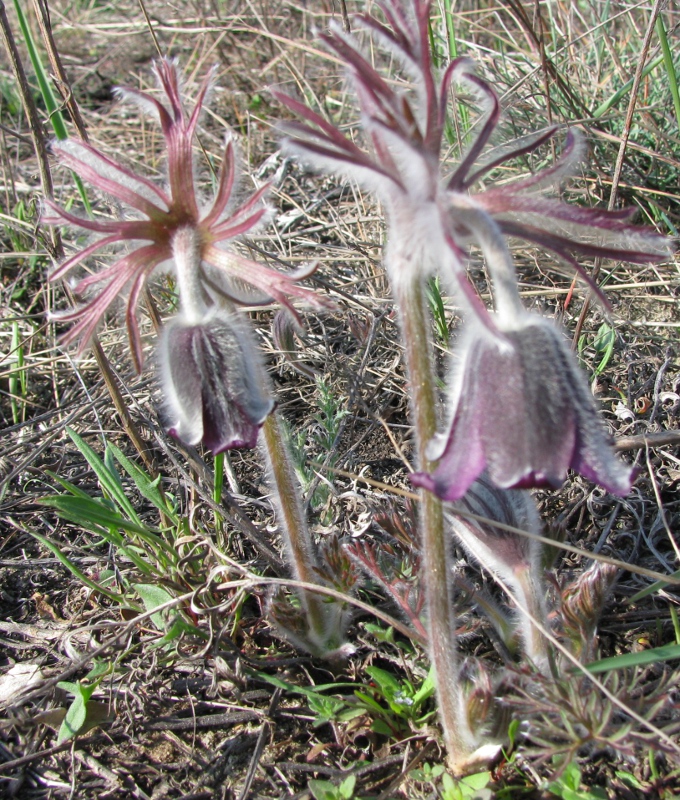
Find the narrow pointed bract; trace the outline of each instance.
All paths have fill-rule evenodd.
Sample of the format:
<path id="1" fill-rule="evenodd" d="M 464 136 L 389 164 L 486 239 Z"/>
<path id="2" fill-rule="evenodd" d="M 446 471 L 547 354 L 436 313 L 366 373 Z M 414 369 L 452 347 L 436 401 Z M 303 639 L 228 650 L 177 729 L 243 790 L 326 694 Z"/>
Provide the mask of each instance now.
<path id="1" fill-rule="evenodd" d="M 523 325 L 494 337 L 486 331 L 468 330 L 460 347 L 461 361 L 452 399 L 452 415 L 448 433 L 431 447 L 433 459 L 440 459 L 434 474 L 415 474 L 410 477 L 414 484 L 428 489 L 444 500 L 454 501 L 463 497 L 474 480 L 486 469 L 491 480 L 501 488 L 540 486 L 560 487 L 571 469 L 598 483 L 616 495 L 625 496 L 631 488 L 633 471 L 615 456 L 598 414 L 592 394 L 560 331 L 541 317 L 527 314 Z"/>
<path id="2" fill-rule="evenodd" d="M 263 185 L 241 204 L 234 204 L 236 161 L 233 142 L 228 140 L 223 155 L 216 192 L 211 204 L 203 208 L 196 187 L 193 163 L 193 139 L 211 79 L 211 73 L 203 82 L 191 114 L 187 116 L 182 103 L 176 62 L 164 58 L 155 65 L 155 73 L 166 102 L 134 89 L 120 89 L 119 94 L 125 100 L 133 100 L 152 114 L 160 124 L 166 146 L 168 185 L 164 188 L 120 165 L 87 143 L 75 139 L 54 143 L 53 150 L 59 161 L 93 186 L 128 207 L 137 218 L 105 221 L 81 218 L 46 200 L 48 212 L 42 220 L 49 224 L 65 224 L 98 234 L 102 237 L 66 260 L 51 275 L 52 282 L 65 277 L 72 269 L 102 248 L 111 245 L 128 245 L 129 252 L 103 270 L 76 283 L 74 290 L 77 296 L 90 295 L 74 312 L 56 316 L 59 320 L 76 322 L 64 335 L 62 341 L 67 344 L 78 341 L 78 353 L 82 353 L 104 314 L 117 297 L 127 293 L 126 322 L 134 364 L 138 372 L 142 365 L 142 349 L 136 314 L 139 297 L 151 273 L 162 264 L 173 270 L 176 254 L 173 244 L 178 231 L 190 229 L 197 249 L 191 268 L 207 296 L 217 305 L 222 297 L 232 302 L 260 302 L 274 300 L 283 304 L 295 315 L 290 298 L 299 298 L 316 307 L 327 305 L 324 299 L 297 284 L 310 271 L 288 274 L 272 269 L 226 249 L 226 243 L 254 229 L 267 213 L 261 199 L 268 188 Z"/>
<path id="3" fill-rule="evenodd" d="M 180 315 L 165 327 L 158 351 L 170 433 L 193 446 L 201 442 L 215 454 L 234 448 L 252 448 L 256 446 L 259 430 L 275 404 L 261 385 L 259 356 L 245 328 L 234 316 L 224 312 L 210 314 L 202 323 L 192 324 Z"/>

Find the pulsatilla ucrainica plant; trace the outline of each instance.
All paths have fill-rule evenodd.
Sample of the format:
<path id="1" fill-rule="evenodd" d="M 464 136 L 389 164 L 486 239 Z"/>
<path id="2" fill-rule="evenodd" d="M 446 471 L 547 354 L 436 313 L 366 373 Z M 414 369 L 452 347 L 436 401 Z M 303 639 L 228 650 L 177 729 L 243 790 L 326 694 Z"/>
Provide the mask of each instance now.
<path id="1" fill-rule="evenodd" d="M 357 38 L 334 27 L 320 38 L 346 66 L 358 98 L 364 142 L 359 144 L 302 102 L 277 91 L 276 96 L 299 120 L 285 122 L 288 147 L 314 166 L 354 180 L 377 195 L 385 211 L 387 232 L 384 260 L 399 315 L 406 363 L 415 446 L 413 484 L 421 489 L 418 516 L 421 579 L 417 589 L 406 572 L 386 576 L 380 553 L 361 546 L 341 549 L 335 542 L 320 555 L 309 530 L 294 466 L 272 398 L 269 382 L 245 317 L 237 306 L 276 300 L 296 319 L 295 299 L 321 309 L 328 301 L 298 283 L 310 270 L 287 275 L 246 258 L 230 243 L 265 221 L 264 186 L 240 204 L 233 201 L 237 173 L 234 143 L 227 142 L 213 200 L 203 203 L 196 189 L 192 145 L 210 80 L 204 82 L 191 115 L 183 109 L 177 65 L 165 59 L 155 69 L 164 100 L 133 90 L 121 91 L 159 120 L 167 149 L 168 185 L 163 188 L 119 165 L 86 143 L 71 140 L 54 145 L 60 162 L 131 210 L 129 220 L 85 220 L 48 202 L 47 222 L 78 227 L 101 237 L 60 264 L 51 279 L 60 279 L 104 246 L 128 246 L 110 266 L 75 283 L 83 304 L 60 318 L 74 323 L 63 339 L 84 348 L 104 313 L 119 295 L 127 294 L 126 319 L 133 361 L 141 370 L 142 346 L 136 318 L 138 299 L 152 272 L 166 268 L 174 277 L 179 297 L 179 310 L 165 325 L 157 352 L 170 432 L 191 444 L 203 443 L 214 452 L 262 443 L 291 570 L 299 582 L 350 591 L 356 582 L 355 563 L 383 584 L 410 621 L 417 638 L 426 641 L 434 668 L 440 717 L 451 768 L 459 773 L 486 762 L 498 751 L 494 706 L 497 684 L 484 668 L 459 667 L 450 551 L 452 538 L 505 585 L 518 612 L 514 620 L 498 614 L 498 628 L 516 640 L 541 681 L 550 681 L 551 651 L 541 631 L 549 627 L 541 544 L 520 535 L 541 530 L 529 487 L 562 485 L 570 468 L 619 496 L 631 489 L 632 470 L 614 456 L 587 385 L 558 327 L 523 307 L 507 237 L 518 237 L 555 255 L 593 284 L 575 258 L 580 255 L 644 262 L 661 260 L 668 251 L 666 240 L 653 231 L 632 227 L 628 210 L 609 212 L 572 206 L 544 193 L 566 176 L 584 153 L 578 133 L 567 132 L 560 159 L 535 175 L 493 186 L 493 171 L 512 159 L 532 153 L 558 133 L 554 127 L 485 155 L 500 116 L 499 99 L 466 58 L 456 59 L 438 75 L 431 59 L 428 0 L 388 0 L 377 4 L 383 16 L 360 15 L 358 23 L 404 67 L 402 85 L 372 65 Z M 278 593 L 269 605 L 274 622 L 295 643 L 326 658 L 346 654 L 347 608 L 301 589 L 295 602 Z M 458 296 L 465 317 L 446 412 L 440 416 L 433 361 L 426 285 L 436 275 Z M 456 164 L 446 157 L 443 139 L 453 84 L 473 94 L 484 111 L 467 151 Z M 492 281 L 493 307 L 483 305 L 467 271 L 469 247 L 480 249 Z M 585 580 L 565 602 L 566 614 L 577 617 L 598 603 L 605 589 Z M 570 617 L 567 634 L 579 627 Z"/>
<path id="2" fill-rule="evenodd" d="M 73 291 L 83 302 L 72 311 L 56 315 L 61 322 L 74 322 L 61 340 L 66 344 L 78 341 L 78 353 L 82 353 L 110 305 L 120 296 L 127 295 L 125 316 L 133 362 L 138 372 L 142 367 L 142 344 L 136 316 L 141 293 L 154 270 L 166 270 L 173 275 L 179 298 L 178 311 L 165 325 L 156 351 L 169 433 L 191 445 L 202 443 L 215 453 L 234 448 L 253 448 L 261 439 L 272 483 L 274 500 L 295 579 L 319 586 L 319 562 L 304 514 L 300 491 L 272 396 L 269 381 L 247 320 L 237 307 L 242 304 L 255 305 L 278 301 L 297 322 L 299 315 L 291 300 L 299 300 L 316 309 L 328 307 L 330 301 L 298 283 L 314 269 L 285 274 L 245 257 L 228 243 L 254 229 L 265 218 L 265 184 L 242 202 L 234 202 L 237 173 L 235 146 L 230 138 L 225 147 L 213 199 L 205 203 L 198 192 L 193 153 L 195 134 L 212 76 L 205 78 L 191 114 L 184 112 L 177 63 L 166 59 L 156 63 L 155 74 L 165 102 L 133 89 L 119 89 L 119 95 L 138 104 L 160 123 L 167 156 L 167 184 L 164 188 L 120 165 L 86 142 L 70 139 L 52 145 L 58 160 L 96 188 L 128 207 L 130 218 L 107 220 L 81 218 L 49 201 L 43 222 L 69 225 L 99 235 L 94 241 L 68 258 L 52 272 L 51 281 L 62 278 L 105 246 L 126 246 L 126 253 L 117 256 L 111 265 L 76 282 Z M 297 642 L 324 656 L 343 648 L 347 614 L 308 591 L 299 594 Z M 285 631 L 285 615 L 278 624 Z"/>
<path id="3" fill-rule="evenodd" d="M 665 239 L 652 230 L 631 226 L 629 210 L 606 211 L 575 207 L 543 193 L 565 177 L 583 156 L 583 143 L 575 130 L 567 132 L 561 155 L 553 165 L 533 175 L 496 186 L 487 184 L 497 167 L 534 151 L 557 134 L 556 126 L 487 155 L 483 153 L 499 121 L 501 107 L 494 91 L 466 58 L 457 58 L 438 76 L 430 55 L 429 0 L 386 0 L 377 4 L 383 16 L 358 15 L 357 22 L 377 46 L 369 60 L 358 38 L 334 27 L 319 38 L 346 67 L 359 104 L 364 142 L 358 143 L 307 105 L 279 91 L 275 96 L 299 119 L 285 123 L 288 147 L 310 165 L 354 180 L 377 195 L 385 212 L 387 227 L 384 261 L 401 321 L 418 471 L 411 475 L 412 482 L 425 490 L 420 501 L 420 537 L 430 656 L 435 669 L 440 713 L 451 767 L 461 771 L 477 760 L 480 736 L 471 726 L 458 674 L 449 554 L 450 527 L 473 556 L 506 580 L 519 606 L 545 620 L 538 575 L 542 561 L 527 543 L 465 523 L 446 524 L 442 501 L 455 502 L 472 493 L 467 503 L 513 517 L 535 529 L 535 512 L 520 494 L 501 500 L 502 492 L 538 486 L 560 487 L 570 468 L 621 496 L 630 490 L 633 471 L 614 456 L 590 393 L 560 329 L 523 307 L 507 237 L 516 237 L 543 248 L 571 266 L 592 286 L 591 279 L 575 258 L 580 255 L 644 263 L 661 260 L 670 250 Z M 457 345 L 459 368 L 453 372 L 447 429 L 440 432 L 426 296 L 426 281 L 436 274 L 454 291 L 464 312 L 464 328 Z M 444 156 L 443 137 L 453 83 L 477 97 L 485 113 L 468 148 L 457 164 Z M 483 306 L 467 272 L 469 245 L 479 247 L 493 284 L 493 309 Z M 404 69 L 402 86 L 374 65 L 380 46 Z M 545 670 L 545 649 L 530 632 L 524 638 L 526 652 Z"/>

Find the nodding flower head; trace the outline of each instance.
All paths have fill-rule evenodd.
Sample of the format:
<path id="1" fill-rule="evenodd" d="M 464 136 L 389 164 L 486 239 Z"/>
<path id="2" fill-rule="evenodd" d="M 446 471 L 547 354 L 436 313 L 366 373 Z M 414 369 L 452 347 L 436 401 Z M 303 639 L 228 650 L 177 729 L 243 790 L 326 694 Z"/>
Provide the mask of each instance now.
<path id="1" fill-rule="evenodd" d="M 571 469 L 596 482 L 614 494 L 624 496 L 630 489 L 634 471 L 615 457 L 598 415 L 594 400 L 584 377 L 577 366 L 561 332 L 540 316 L 526 314 L 522 324 L 496 335 L 484 330 L 468 329 L 460 348 L 461 360 L 453 387 L 452 407 L 453 411 L 448 433 L 432 442 L 428 456 L 440 462 L 432 474 L 418 473 L 411 475 L 412 482 L 431 491 L 444 500 L 459 500 L 485 468 L 494 485 L 503 488 L 538 486 L 560 487 Z"/>
<path id="2" fill-rule="evenodd" d="M 362 51 L 357 39 L 335 27 L 319 37 L 346 66 L 358 99 L 367 146 L 362 147 L 327 120 L 297 100 L 278 92 L 275 96 L 302 120 L 285 123 L 289 146 L 314 166 L 353 178 L 380 197 L 388 218 L 388 238 L 385 261 L 391 280 L 402 280 L 406 272 L 426 274 L 439 269 L 460 292 L 472 312 L 483 319 L 486 313 L 465 277 L 466 249 L 470 243 L 481 244 L 491 225 L 503 236 L 518 237 L 552 252 L 579 272 L 590 283 L 589 277 L 575 259 L 576 255 L 599 256 L 640 263 L 662 260 L 669 251 L 668 241 L 654 231 L 630 225 L 631 210 L 608 211 L 583 208 L 541 195 L 540 190 L 550 188 L 571 171 L 584 152 L 577 132 L 569 131 L 558 162 L 528 177 L 476 191 L 477 186 L 508 161 L 533 152 L 557 133 L 555 126 L 482 156 L 500 120 L 500 102 L 491 85 L 475 74 L 472 62 L 465 58 L 454 59 L 439 77 L 432 62 L 429 34 L 430 0 L 384 0 L 380 5 L 385 21 L 367 14 L 357 16 L 358 23 L 372 34 L 377 44 L 399 60 L 409 81 L 400 90 L 392 75 L 384 75 Z M 454 82 L 476 95 L 486 112 L 465 155 L 453 166 L 444 157 L 444 133 L 451 87 Z"/>
<path id="3" fill-rule="evenodd" d="M 233 141 L 226 143 L 213 201 L 205 207 L 198 198 L 193 165 L 193 139 L 212 76 L 204 79 L 191 114 L 185 112 L 180 93 L 180 80 L 175 62 L 165 59 L 155 64 L 155 72 L 165 102 L 133 89 L 119 89 L 121 98 L 132 100 L 151 113 L 160 124 L 167 153 L 167 187 L 163 188 L 127 169 L 84 141 L 70 139 L 54 143 L 53 149 L 60 162 L 90 184 L 131 209 L 133 218 L 121 220 L 83 219 L 46 200 L 49 211 L 43 221 L 52 224 L 66 224 L 99 234 L 99 238 L 64 261 L 50 276 L 54 282 L 105 246 L 127 244 L 128 252 L 106 268 L 79 281 L 75 287 L 76 296 L 90 295 L 84 303 L 73 311 L 59 315 L 58 319 L 75 323 L 64 336 L 64 343 L 79 341 L 79 352 L 83 351 L 106 310 L 119 295 L 128 292 L 126 319 L 132 355 L 138 372 L 142 363 L 142 350 L 136 315 L 137 305 L 144 286 L 155 268 L 166 262 L 173 266 L 177 259 L 176 244 L 186 244 L 188 230 L 193 250 L 189 261 L 186 252 L 180 255 L 189 274 L 178 276 L 179 289 L 188 284 L 193 290 L 179 300 L 182 306 L 189 305 L 188 314 L 219 304 L 221 298 L 251 304 L 278 301 L 295 313 L 290 298 L 299 298 L 317 306 L 326 305 L 321 298 L 296 283 L 310 271 L 288 274 L 266 267 L 225 248 L 227 242 L 253 229 L 267 212 L 261 201 L 268 187 L 263 186 L 240 204 L 233 203 L 236 169 Z"/>
<path id="4" fill-rule="evenodd" d="M 202 442 L 215 454 L 233 448 L 255 448 L 260 427 L 274 408 L 274 403 L 261 382 L 262 369 L 258 363 L 259 356 L 247 330 L 234 314 L 221 310 L 210 312 L 201 322 L 194 322 L 181 313 L 165 327 L 158 352 L 170 434 L 192 445 Z"/>

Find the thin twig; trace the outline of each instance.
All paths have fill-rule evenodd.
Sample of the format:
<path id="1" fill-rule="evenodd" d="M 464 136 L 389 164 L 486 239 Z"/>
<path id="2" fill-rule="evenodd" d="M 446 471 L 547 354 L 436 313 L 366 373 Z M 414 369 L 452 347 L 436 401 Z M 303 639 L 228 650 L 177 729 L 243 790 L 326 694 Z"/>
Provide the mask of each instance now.
<path id="1" fill-rule="evenodd" d="M 626 451 L 643 449 L 647 447 L 653 448 L 668 445 L 676 445 L 680 444 L 680 431 L 676 430 L 668 430 L 659 432 L 641 434 L 617 438 L 615 442 L 615 449 L 622 452 Z"/>

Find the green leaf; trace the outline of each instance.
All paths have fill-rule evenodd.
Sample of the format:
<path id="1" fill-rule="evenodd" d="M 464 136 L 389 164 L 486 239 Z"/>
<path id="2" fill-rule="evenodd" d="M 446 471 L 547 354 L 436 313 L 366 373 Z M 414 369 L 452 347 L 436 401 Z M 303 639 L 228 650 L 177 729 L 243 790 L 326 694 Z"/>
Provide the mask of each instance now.
<path id="1" fill-rule="evenodd" d="M 337 787 L 329 781 L 311 779 L 307 785 L 315 800 L 339 800 Z"/>
<path id="2" fill-rule="evenodd" d="M 77 689 L 75 696 L 68 710 L 57 735 L 57 744 L 60 744 L 78 734 L 84 725 L 86 718 L 86 711 L 87 701 L 91 698 L 83 690 L 83 686 L 77 685 Z"/>
<path id="3" fill-rule="evenodd" d="M 602 323 L 599 328 L 593 344 L 596 351 L 602 355 L 601 361 L 594 371 L 594 375 L 597 376 L 603 372 L 612 356 L 616 339 L 616 335 L 614 329 L 606 323 Z"/>
<path id="4" fill-rule="evenodd" d="M 91 681 L 98 679 L 97 683 L 101 682 L 101 679 L 112 672 L 112 665 L 108 662 L 99 660 L 95 660 L 95 664 L 88 674 L 86 675 L 84 680 Z"/>
<path id="5" fill-rule="evenodd" d="M 51 552 L 55 555 L 60 562 L 79 580 L 85 585 L 118 603 L 127 606 L 128 604 L 124 596 L 108 589 L 102 585 L 89 578 L 76 567 L 61 551 L 58 546 L 53 543 L 43 536 L 33 531 L 27 531 Z"/>
<path id="6" fill-rule="evenodd" d="M 180 637 L 184 633 L 191 633 L 200 635 L 207 638 L 201 631 L 180 617 L 176 617 L 172 622 L 163 637 L 151 645 L 151 649 L 155 649 L 169 646 L 174 641 Z"/>
<path id="7" fill-rule="evenodd" d="M 390 673 L 380 668 L 371 666 L 366 668 L 367 673 L 378 686 L 383 696 L 387 699 L 395 698 L 393 697 L 404 690 L 399 681 Z"/>
<path id="8" fill-rule="evenodd" d="M 160 489 L 161 475 L 153 480 L 136 464 L 128 458 L 114 445 L 108 444 L 107 450 L 112 453 L 134 482 L 141 495 L 151 502 L 154 506 L 169 518 L 173 524 L 178 524 L 179 518 Z"/>
<path id="9" fill-rule="evenodd" d="M 350 775 L 342 781 L 338 788 L 339 792 L 339 797 L 343 800 L 351 800 L 353 795 L 356 782 L 356 778 L 354 775 Z"/>
<path id="10" fill-rule="evenodd" d="M 371 725 L 371 730 L 374 732 L 391 738 L 394 734 L 394 729 L 387 724 L 384 720 L 380 719 L 375 719 Z"/>
<path id="11" fill-rule="evenodd" d="M 358 707 L 349 707 L 337 713 L 336 717 L 339 722 L 347 722 L 360 716 L 366 715 L 365 709 Z"/>
<path id="12" fill-rule="evenodd" d="M 155 584 L 134 584 L 134 589 L 138 593 L 144 604 L 146 611 L 150 611 L 174 599 L 172 595 L 165 589 Z M 170 608 L 152 615 L 151 619 L 156 627 L 162 631 L 168 627 L 169 615 L 174 612 Z"/>
<path id="13" fill-rule="evenodd" d="M 363 692 L 355 691 L 355 697 L 368 708 L 374 712 L 381 714 L 385 713 L 385 709 L 374 699 Z"/>
<path id="14" fill-rule="evenodd" d="M 508 727 L 508 738 L 510 750 L 514 749 L 516 740 L 520 727 L 520 721 L 517 719 L 513 719 L 510 723 Z"/>
<path id="15" fill-rule="evenodd" d="M 634 775 L 629 772 L 621 770 L 616 770 L 615 773 L 616 777 L 629 787 L 634 789 L 643 790 L 643 785 Z"/>
<path id="16" fill-rule="evenodd" d="M 39 498 L 38 502 L 55 508 L 58 513 L 83 528 L 101 534 L 100 527 L 120 529 L 133 533 L 144 535 L 151 533 L 139 521 L 135 522 L 124 518 L 119 512 L 111 510 L 105 506 L 103 502 L 90 498 L 74 497 L 63 495 L 54 495 L 43 498 Z"/>
<path id="17" fill-rule="evenodd" d="M 456 782 L 453 779 L 447 772 L 442 775 L 442 791 L 444 800 L 462 800 L 462 794 L 459 789 Z"/>
<path id="18" fill-rule="evenodd" d="M 74 699 L 64 717 L 57 735 L 57 743 L 60 744 L 79 734 L 83 734 L 95 727 L 108 722 L 112 722 L 114 718 L 110 704 L 91 700 L 91 694 L 94 689 L 75 684 L 71 684 L 76 690 Z"/>
<path id="19" fill-rule="evenodd" d="M 377 624 L 367 622 L 362 624 L 365 630 L 376 638 L 379 642 L 394 643 L 394 630 L 391 626 L 387 628 Z"/>
<path id="20" fill-rule="evenodd" d="M 489 800 L 492 796 L 490 790 L 486 788 L 491 779 L 490 772 L 480 772 L 455 780 L 447 773 L 442 774 L 442 795 L 445 800 Z"/>
<path id="21" fill-rule="evenodd" d="M 460 783 L 476 791 L 485 788 L 489 783 L 491 779 L 491 774 L 487 771 L 484 772 L 476 773 L 460 779 Z"/>
<path id="22" fill-rule="evenodd" d="M 110 470 L 91 447 L 78 435 L 70 428 L 66 428 L 67 432 L 97 476 L 102 489 L 106 491 L 127 517 L 139 526 L 142 524 L 126 494 L 116 470 Z"/>
<path id="23" fill-rule="evenodd" d="M 76 695 L 79 693 L 79 683 L 76 683 L 64 681 L 57 682 L 57 687 L 71 694 Z"/>
<path id="24" fill-rule="evenodd" d="M 343 700 L 335 697 L 327 697 L 320 695 L 312 695 L 308 697 L 308 703 L 311 711 L 317 715 L 320 719 L 317 726 L 335 718 L 338 713 L 345 708 L 346 704 Z"/>
<path id="25" fill-rule="evenodd" d="M 621 669 L 642 666 L 653 663 L 675 659 L 680 659 L 680 645 L 669 645 L 650 649 L 635 653 L 629 653 L 604 659 L 585 665 L 586 669 L 592 673 L 597 673 L 606 672 L 617 669 Z"/>
<path id="26" fill-rule="evenodd" d="M 434 667 L 431 667 L 425 680 L 419 689 L 413 696 L 413 702 L 416 709 L 426 700 L 433 696 L 436 689 L 434 675 Z"/>
<path id="27" fill-rule="evenodd" d="M 571 761 L 566 767 L 559 781 L 566 787 L 570 789 L 577 790 L 579 789 L 581 782 L 581 770 L 577 763 Z"/>

